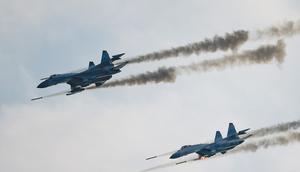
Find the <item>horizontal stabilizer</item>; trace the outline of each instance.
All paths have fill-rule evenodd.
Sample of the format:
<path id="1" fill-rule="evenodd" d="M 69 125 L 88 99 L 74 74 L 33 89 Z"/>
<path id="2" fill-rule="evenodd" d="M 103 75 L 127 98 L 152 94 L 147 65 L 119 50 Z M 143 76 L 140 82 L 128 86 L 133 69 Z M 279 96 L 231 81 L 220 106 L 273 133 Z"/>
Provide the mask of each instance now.
<path id="1" fill-rule="evenodd" d="M 122 54 L 113 55 L 111 60 L 112 62 L 118 60 L 122 59 L 120 57 L 124 55 L 126 53 L 120 53 Z"/>
<path id="2" fill-rule="evenodd" d="M 238 135 L 248 134 L 246 132 L 251 129 L 249 128 L 247 129 L 245 129 L 238 132 Z"/>

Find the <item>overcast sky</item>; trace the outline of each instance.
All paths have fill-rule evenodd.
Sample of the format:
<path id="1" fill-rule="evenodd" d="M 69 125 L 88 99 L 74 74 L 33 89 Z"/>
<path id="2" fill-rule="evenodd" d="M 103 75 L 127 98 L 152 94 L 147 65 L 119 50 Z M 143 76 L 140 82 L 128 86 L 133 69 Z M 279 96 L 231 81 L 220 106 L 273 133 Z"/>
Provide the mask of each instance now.
<path id="1" fill-rule="evenodd" d="M 235 122 L 237 129 L 250 128 L 254 129 L 287 121 L 298 120 L 300 115 L 300 61 L 299 54 L 300 36 L 285 39 L 287 54 L 284 63 L 280 65 L 276 63 L 229 68 L 223 71 L 218 71 L 180 76 L 175 83 L 100 89 L 71 96 L 62 96 L 31 102 L 31 98 L 61 91 L 70 88 L 66 84 L 44 89 L 37 89 L 40 79 L 51 74 L 71 71 L 88 66 L 88 62 L 92 60 L 99 64 L 102 49 L 106 49 L 112 54 L 126 52 L 125 58 L 185 44 L 240 29 L 253 30 L 262 28 L 288 20 L 298 20 L 300 16 L 300 3 L 296 0 L 249 0 L 245 1 L 237 0 L 220 1 L 214 0 L 188 0 L 184 1 L 174 0 L 151 1 L 131 0 L 88 1 L 50 0 L 0 0 L 0 82 L 0 172 L 60 172 L 139 171 L 168 161 L 168 157 L 148 162 L 143 159 L 149 156 L 174 150 L 185 144 L 194 144 L 213 139 L 216 130 L 220 130 L 225 136 L 228 122 Z M 244 153 L 162 169 L 161 172 L 198 171 L 272 171 L 299 171 L 300 144 L 295 144 L 263 150 L 254 153 Z M 221 57 L 225 53 L 219 52 L 212 54 L 204 54 L 187 58 L 132 65 L 124 67 L 123 72 L 112 78 L 120 78 L 133 74 L 153 70 L 160 66 L 184 64 L 205 59 Z M 251 42 L 241 48 L 254 48 L 264 43 L 276 43 L 277 39 Z"/>

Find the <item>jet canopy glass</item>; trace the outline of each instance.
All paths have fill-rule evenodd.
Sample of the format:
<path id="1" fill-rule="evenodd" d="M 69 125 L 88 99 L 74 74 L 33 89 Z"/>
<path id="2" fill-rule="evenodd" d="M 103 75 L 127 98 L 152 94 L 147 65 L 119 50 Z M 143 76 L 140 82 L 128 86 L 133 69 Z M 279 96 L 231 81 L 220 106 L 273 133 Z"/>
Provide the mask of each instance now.
<path id="1" fill-rule="evenodd" d="M 54 74 L 49 77 L 50 79 L 55 77 L 56 76 L 58 75 L 56 74 Z"/>
<path id="2" fill-rule="evenodd" d="M 182 149 L 192 146 L 190 145 L 185 145 L 180 148 Z"/>

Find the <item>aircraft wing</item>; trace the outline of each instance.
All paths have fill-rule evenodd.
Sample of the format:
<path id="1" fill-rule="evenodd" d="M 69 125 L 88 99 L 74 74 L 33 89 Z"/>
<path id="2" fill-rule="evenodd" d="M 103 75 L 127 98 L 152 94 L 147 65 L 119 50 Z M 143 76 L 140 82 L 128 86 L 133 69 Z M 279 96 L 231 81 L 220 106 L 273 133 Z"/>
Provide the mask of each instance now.
<path id="1" fill-rule="evenodd" d="M 198 155 L 205 157 L 209 157 L 215 155 L 215 153 L 216 151 L 212 149 L 206 148 L 208 147 L 204 147 L 204 148 L 196 152 Z"/>
<path id="2" fill-rule="evenodd" d="M 82 87 L 81 88 L 81 83 L 85 82 L 84 81 L 84 79 L 79 77 L 73 77 L 72 79 L 67 82 L 67 85 L 68 83 L 71 87 L 71 90 L 65 95 L 70 95 L 81 92 L 82 91 L 86 89 Z"/>
<path id="3" fill-rule="evenodd" d="M 71 87 L 71 89 L 77 87 L 79 84 L 80 86 L 80 82 L 81 83 L 85 80 L 83 78 L 79 77 L 74 77 L 68 81 L 67 84 L 69 84 Z"/>
<path id="4" fill-rule="evenodd" d="M 96 87 L 98 87 L 104 84 L 107 80 L 103 81 L 97 82 L 95 82 Z"/>

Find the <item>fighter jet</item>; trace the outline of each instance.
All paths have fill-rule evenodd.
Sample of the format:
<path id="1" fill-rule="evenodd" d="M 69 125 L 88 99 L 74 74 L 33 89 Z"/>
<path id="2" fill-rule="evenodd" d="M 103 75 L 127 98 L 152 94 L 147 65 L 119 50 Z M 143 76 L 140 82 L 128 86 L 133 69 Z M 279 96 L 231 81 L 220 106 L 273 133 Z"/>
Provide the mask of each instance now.
<path id="1" fill-rule="evenodd" d="M 205 144 L 203 144 L 187 145 L 183 146 L 169 157 L 170 159 L 174 159 L 178 158 L 194 153 L 198 154 L 198 158 L 194 160 L 198 160 L 203 159 L 213 156 L 218 153 L 220 153 L 224 154 L 229 150 L 234 148 L 245 141 L 248 138 L 253 135 L 249 134 L 243 137 L 239 137 L 242 135 L 245 135 L 248 130 L 250 130 L 250 128 L 242 130 L 238 132 L 236 132 L 235 125 L 234 127 L 233 123 L 229 123 L 228 132 L 227 131 L 227 136 L 226 138 L 222 138 L 220 131 L 216 131 L 214 142 Z M 147 158 L 146 160 L 157 158 L 157 156 L 152 156 L 154 157 Z M 186 162 L 187 161 L 185 161 L 177 163 L 178 164 Z"/>
<path id="2" fill-rule="evenodd" d="M 124 55 L 125 53 L 114 55 L 113 55 L 111 59 L 106 49 L 102 53 L 101 63 L 97 65 L 94 64 L 94 62 L 90 61 L 88 67 L 88 69 L 78 72 L 74 72 L 61 74 L 56 74 L 52 75 L 49 77 L 41 79 L 41 80 L 45 80 L 36 87 L 39 88 L 44 88 L 58 84 L 62 83 L 66 83 L 70 85 L 71 89 L 66 95 L 70 95 L 81 92 L 82 91 L 86 89 L 84 88 L 92 84 L 95 84 L 96 88 L 104 84 L 107 80 L 111 79 L 114 74 L 121 72 L 121 68 L 125 66 L 128 62 L 127 61 L 120 63 L 116 65 L 111 62 L 122 59 L 120 57 Z"/>

